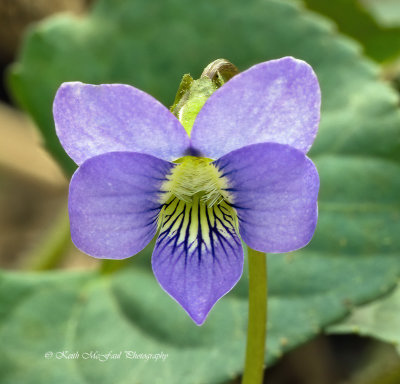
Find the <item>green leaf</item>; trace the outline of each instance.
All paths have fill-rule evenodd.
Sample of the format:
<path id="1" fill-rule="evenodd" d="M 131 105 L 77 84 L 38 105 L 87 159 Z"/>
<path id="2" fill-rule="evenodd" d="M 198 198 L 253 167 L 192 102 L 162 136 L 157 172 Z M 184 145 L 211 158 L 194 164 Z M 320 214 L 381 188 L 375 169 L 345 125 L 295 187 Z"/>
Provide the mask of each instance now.
<path id="1" fill-rule="evenodd" d="M 364 7 L 372 14 L 380 25 L 384 27 L 400 27 L 400 2 L 397 0 L 359 0 Z"/>
<path id="2" fill-rule="evenodd" d="M 400 287 L 397 287 L 394 291 L 380 300 L 374 302 L 355 309 L 348 318 L 339 323 L 332 326 L 327 329 L 331 333 L 357 333 L 363 336 L 370 336 L 395 345 L 400 353 Z"/>
<path id="3" fill-rule="evenodd" d="M 382 3 L 387 3 L 392 0 L 362 0 L 368 5 L 368 9 L 364 8 L 360 0 L 304 0 L 308 8 L 330 18 L 336 22 L 341 32 L 348 35 L 357 40 L 362 44 L 367 55 L 380 62 L 395 59 L 400 53 L 400 25 L 392 22 L 392 25 L 382 24 L 375 16 L 378 12 L 381 19 L 384 13 L 387 20 L 389 6 L 384 7 Z M 399 11 L 400 8 L 397 0 L 392 1 L 398 4 L 391 6 L 391 21 L 397 16 L 397 20 L 400 20 Z"/>
<path id="4" fill-rule="evenodd" d="M 52 103 L 56 90 L 63 81 L 81 81 L 91 83 L 119 82 L 131 84 L 150 93 L 166 105 L 173 104 L 175 91 L 183 74 L 189 72 L 197 79 L 205 65 L 219 57 L 225 57 L 243 70 L 258 62 L 287 55 L 305 59 L 314 66 L 320 78 L 325 98 L 325 111 L 332 111 L 346 105 L 346 101 L 356 93 L 358 86 L 364 87 L 375 81 L 372 68 L 368 68 L 365 62 L 359 62 L 353 44 L 343 40 L 339 41 L 333 33 L 333 27 L 324 20 L 308 14 L 301 20 L 295 5 L 285 4 L 280 5 L 273 1 L 250 0 L 244 5 L 238 0 L 220 0 L 215 4 L 209 0 L 186 8 L 184 0 L 153 1 L 151 7 L 143 0 L 132 2 L 125 0 L 114 2 L 105 0 L 97 2 L 92 14 L 86 18 L 63 16 L 52 18 L 33 29 L 26 40 L 18 62 L 11 68 L 8 79 L 13 96 L 33 117 L 43 134 L 46 146 L 70 175 L 76 167 L 62 149 L 55 132 L 52 114 Z"/>
<path id="5" fill-rule="evenodd" d="M 314 67 L 321 83 L 323 106 L 320 131 L 310 155 L 317 165 L 321 177 L 320 218 L 314 239 L 307 248 L 287 255 L 268 255 L 270 288 L 267 356 L 269 364 L 289 350 L 313 337 L 325 326 L 344 317 L 352 307 L 376 298 L 392 288 L 400 275 L 399 255 L 400 247 L 400 119 L 397 94 L 378 79 L 378 68 L 360 55 L 360 48 L 354 43 L 337 35 L 331 23 L 293 3 L 275 0 L 228 0 L 192 2 L 189 7 L 184 0 L 156 1 L 100 0 L 88 18 L 56 17 L 36 27 L 27 39 L 19 61 L 12 69 L 10 81 L 14 95 L 35 118 L 46 138 L 47 145 L 68 170 L 72 170 L 58 144 L 51 117 L 51 102 L 57 88 L 62 81 L 77 80 L 95 83 L 116 82 L 130 83 L 150 93 L 168 105 L 173 102 L 176 89 L 183 74 L 190 72 L 196 79 L 205 65 L 220 57 L 226 57 L 242 70 L 260 61 L 290 55 L 306 60 Z M 186 383 L 220 383 L 241 372 L 245 342 L 247 283 L 245 274 L 237 287 L 216 305 L 204 327 L 195 327 L 180 308 L 158 286 L 148 269 L 127 269 L 107 276 L 66 274 L 29 276 L 5 273 L 1 302 L 6 317 L 2 323 L 1 344 L 8 357 L 0 360 L 3 383 L 39 383 L 44 374 L 61 383 Z M 123 347 L 143 352 L 164 351 L 170 355 L 164 363 L 138 361 L 103 363 L 88 361 L 49 361 L 42 358 L 45 351 L 120 351 Z"/>
<path id="6" fill-rule="evenodd" d="M 135 270 L 129 268 L 113 275 L 101 275 L 90 273 L 60 273 L 36 275 L 8 274 L 1 279 L 1 297 L 2 307 L 0 327 L 0 337 L 3 348 L 0 366 L 2 374 L 1 383 L 22 383 L 26 384 L 53 383 L 81 384 L 86 383 L 149 383 L 154 384 L 161 383 L 218 382 L 234 375 L 242 365 L 245 324 L 244 317 L 238 314 L 246 312 L 246 299 L 237 300 L 233 297 L 227 298 L 214 313 L 210 322 L 202 328 L 197 327 L 188 317 L 160 288 L 151 274 L 139 268 Z M 163 360 L 127 359 L 125 350 L 142 354 L 163 354 L 168 356 Z M 122 353 L 119 359 L 102 362 L 94 358 L 87 358 L 86 354 L 105 354 L 110 353 Z M 79 359 L 68 359 L 63 356 L 79 352 Z M 51 358 L 44 358 L 47 352 L 53 353 Z"/>

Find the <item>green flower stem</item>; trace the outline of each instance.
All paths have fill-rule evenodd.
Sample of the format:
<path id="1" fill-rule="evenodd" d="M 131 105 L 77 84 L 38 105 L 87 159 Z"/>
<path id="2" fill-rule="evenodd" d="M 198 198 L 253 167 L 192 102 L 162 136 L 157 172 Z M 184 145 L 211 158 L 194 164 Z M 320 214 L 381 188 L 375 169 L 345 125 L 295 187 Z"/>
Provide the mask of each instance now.
<path id="1" fill-rule="evenodd" d="M 266 337 L 267 303 L 267 255 L 249 248 L 248 249 L 249 281 L 249 310 L 246 355 L 245 366 L 242 384 L 263 384 L 264 360 Z"/>
<path id="2" fill-rule="evenodd" d="M 23 268 L 36 271 L 50 270 L 56 268 L 66 256 L 72 245 L 70 234 L 70 229 L 67 208 L 65 205 L 60 211 L 51 228 L 45 236 L 43 240 L 30 254 L 26 259 Z"/>
<path id="3" fill-rule="evenodd" d="M 100 268 L 100 273 L 104 275 L 111 274 L 115 273 L 116 272 L 121 269 L 129 263 L 130 263 L 130 259 L 116 260 L 108 259 L 104 259 L 101 261 Z"/>

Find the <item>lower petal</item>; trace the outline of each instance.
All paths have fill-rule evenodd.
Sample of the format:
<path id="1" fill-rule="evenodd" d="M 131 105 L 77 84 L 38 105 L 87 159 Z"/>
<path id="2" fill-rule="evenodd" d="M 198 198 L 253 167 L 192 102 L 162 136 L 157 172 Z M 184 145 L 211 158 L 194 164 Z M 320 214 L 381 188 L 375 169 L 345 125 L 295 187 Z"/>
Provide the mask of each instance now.
<path id="1" fill-rule="evenodd" d="M 71 228 L 71 236 L 75 245 L 85 253 L 98 258 L 119 259 L 127 258 L 141 251 L 150 241 L 156 233 L 159 213 L 162 206 L 160 202 L 160 188 L 173 164 L 149 155 L 129 152 L 110 152 L 86 160 L 78 169 L 72 177 L 69 193 L 69 212 Z"/>
<path id="2" fill-rule="evenodd" d="M 225 202 L 208 207 L 197 198 L 190 203 L 185 202 L 173 197 L 165 207 L 163 213 L 163 221 L 152 259 L 153 271 L 162 288 L 176 300 L 186 311 L 197 325 L 202 325 L 213 305 L 235 285 L 241 276 L 243 268 L 243 251 L 241 243 L 236 231 L 236 214 Z"/>
<path id="3" fill-rule="evenodd" d="M 312 238 L 317 222 L 317 199 L 319 187 L 319 177 L 316 169 L 311 160 L 298 150 L 290 146 L 274 143 L 262 143 L 248 146 L 231 152 L 213 163 L 228 180 L 230 200 L 237 213 L 239 221 L 239 231 L 245 243 L 254 249 L 263 252 L 279 253 L 292 251 L 305 246 Z"/>

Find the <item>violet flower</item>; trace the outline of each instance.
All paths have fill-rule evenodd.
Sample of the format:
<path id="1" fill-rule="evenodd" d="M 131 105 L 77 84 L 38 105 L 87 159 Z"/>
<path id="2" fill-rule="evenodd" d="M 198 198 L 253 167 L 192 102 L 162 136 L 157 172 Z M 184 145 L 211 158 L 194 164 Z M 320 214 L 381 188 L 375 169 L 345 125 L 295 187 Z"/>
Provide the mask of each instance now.
<path id="1" fill-rule="evenodd" d="M 54 103 L 54 117 L 58 136 L 66 152 L 80 166 L 71 179 L 69 195 L 69 211 L 72 240 L 79 249 L 96 258 L 121 259 L 129 257 L 141 251 L 160 229 L 152 257 L 153 271 L 162 288 L 184 308 L 197 325 L 202 324 L 213 305 L 237 283 L 243 271 L 243 251 L 241 239 L 250 247 L 258 251 L 276 253 L 292 251 L 305 246 L 310 240 L 316 227 L 319 178 L 315 166 L 306 155 L 316 135 L 320 114 L 320 92 L 317 79 L 311 67 L 302 61 L 288 57 L 258 64 L 234 77 L 211 95 L 196 117 L 190 138 L 177 118 L 165 107 L 149 95 L 131 86 L 118 84 L 90 85 L 77 82 L 65 83 L 58 90 Z"/>

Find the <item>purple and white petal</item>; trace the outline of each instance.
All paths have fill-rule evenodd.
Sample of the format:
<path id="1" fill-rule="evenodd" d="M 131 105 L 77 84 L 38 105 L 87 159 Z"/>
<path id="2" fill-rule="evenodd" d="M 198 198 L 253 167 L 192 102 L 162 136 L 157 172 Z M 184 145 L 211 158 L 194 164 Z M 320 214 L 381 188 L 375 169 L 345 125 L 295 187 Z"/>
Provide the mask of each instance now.
<path id="1" fill-rule="evenodd" d="M 256 65 L 232 78 L 211 96 L 200 111 L 194 123 L 191 135 L 193 148 L 207 157 L 216 159 L 229 152 L 247 145 L 264 142 L 272 142 L 290 145 L 305 153 L 310 149 L 317 132 L 320 115 L 320 91 L 317 78 L 310 65 L 300 60 L 289 57 L 281 58 Z"/>
<path id="2" fill-rule="evenodd" d="M 111 152 L 88 159 L 80 166 L 73 176 L 70 184 L 69 197 L 69 213 L 71 229 L 71 236 L 74 243 L 80 250 L 94 257 L 112 259 L 123 259 L 134 255 L 140 251 L 149 243 L 156 233 L 158 215 L 162 205 L 159 201 L 161 184 L 165 181 L 165 177 L 174 165 L 150 155 L 128 152 Z"/>
<path id="3" fill-rule="evenodd" d="M 235 229 L 235 218 L 232 214 L 232 209 L 226 205 L 215 205 L 211 208 L 206 208 L 205 204 L 191 204 L 175 199 L 168 206 L 152 258 L 153 271 L 162 288 L 181 305 L 197 325 L 201 325 L 205 320 L 210 310 L 219 299 L 233 288 L 242 275 L 243 265 L 243 251 L 241 243 Z"/>
<path id="4" fill-rule="evenodd" d="M 119 84 L 89 85 L 77 82 L 69 82 L 61 85 L 56 94 L 53 106 L 53 113 L 56 127 L 56 131 L 62 145 L 70 157 L 79 165 L 88 158 L 105 153 L 115 151 L 127 151 L 145 153 L 167 160 L 173 160 L 183 156 L 189 145 L 189 139 L 182 125 L 168 109 L 151 96 L 131 86 Z"/>
<path id="5" fill-rule="evenodd" d="M 317 199 L 319 188 L 319 177 L 313 162 L 301 152 L 289 146 L 275 143 L 262 143 L 241 148 L 226 155 L 214 162 L 216 166 L 229 181 L 229 191 L 239 219 L 239 231 L 242 238 L 247 245 L 256 250 L 264 252 L 277 253 L 292 251 L 305 246 L 311 239 L 315 230 L 318 212 L 317 207 Z"/>

